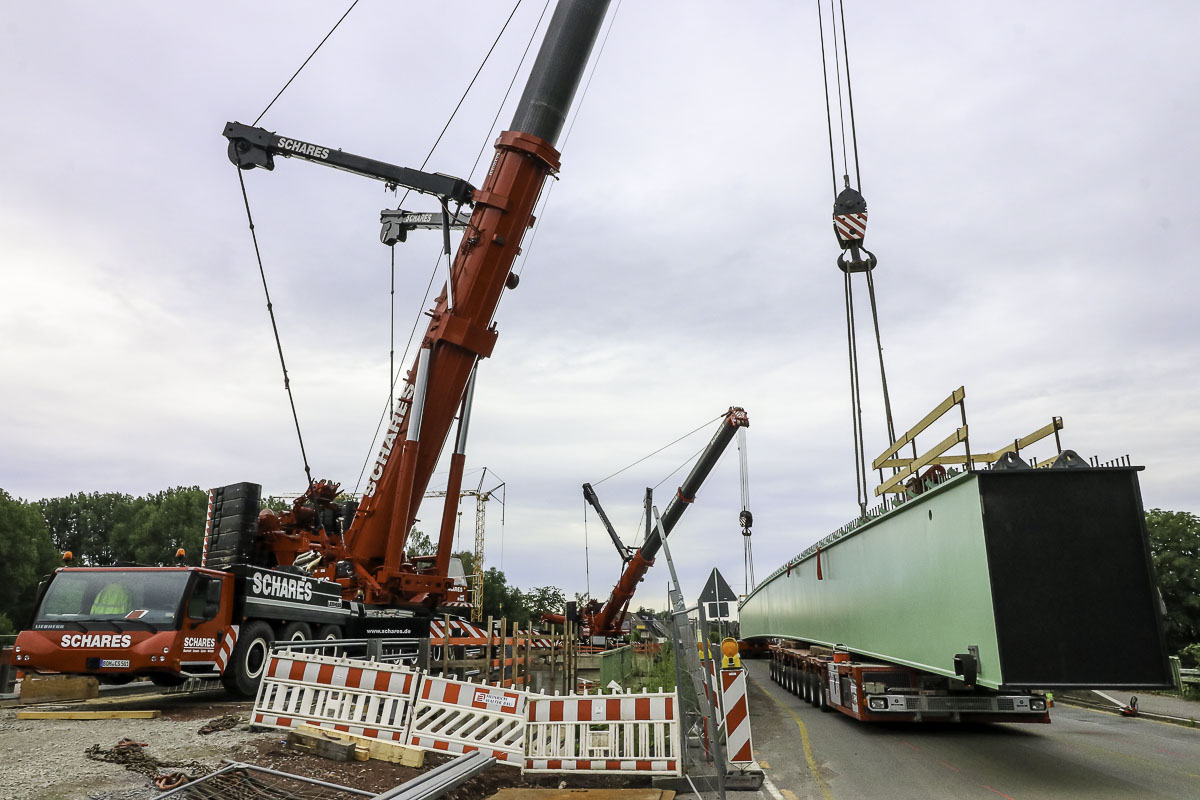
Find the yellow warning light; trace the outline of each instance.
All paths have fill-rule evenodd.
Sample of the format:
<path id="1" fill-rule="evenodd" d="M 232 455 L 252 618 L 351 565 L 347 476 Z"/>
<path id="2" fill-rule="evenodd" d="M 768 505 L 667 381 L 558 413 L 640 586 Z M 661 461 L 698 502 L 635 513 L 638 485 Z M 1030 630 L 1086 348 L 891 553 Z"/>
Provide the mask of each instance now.
<path id="1" fill-rule="evenodd" d="M 737 641 L 731 637 L 727 637 L 721 642 L 722 662 L 722 669 L 734 669 L 742 667 L 738 656 L 739 650 Z"/>
<path id="2" fill-rule="evenodd" d="M 68 550 L 63 552 L 62 556 L 62 560 L 64 563 L 69 562 L 73 560 L 73 555 L 72 551 Z"/>
<path id="3" fill-rule="evenodd" d="M 187 554 L 185 549 L 181 547 L 176 550 L 175 557 L 177 560 L 181 560 L 185 559 Z"/>

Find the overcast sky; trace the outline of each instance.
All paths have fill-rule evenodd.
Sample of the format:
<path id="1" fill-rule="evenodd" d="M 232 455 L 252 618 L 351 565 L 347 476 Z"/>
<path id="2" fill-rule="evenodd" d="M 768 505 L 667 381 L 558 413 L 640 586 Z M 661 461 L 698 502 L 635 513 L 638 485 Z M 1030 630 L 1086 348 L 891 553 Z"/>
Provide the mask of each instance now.
<path id="1" fill-rule="evenodd" d="M 594 516 L 587 520 L 588 573 L 581 483 L 599 480 L 738 404 L 750 412 L 749 460 L 757 571 L 761 576 L 856 514 L 841 277 L 829 218 L 832 193 L 816 8 L 812 2 L 626 2 L 622 5 L 563 152 L 563 167 L 520 268 L 522 283 L 500 303 L 498 347 L 480 369 L 467 468 L 487 467 L 507 483 L 507 509 L 490 505 L 486 559 L 521 587 L 550 584 L 607 596 L 620 562 Z M 898 429 L 908 428 L 957 386 L 965 384 L 973 450 L 992 450 L 1062 415 L 1064 446 L 1105 459 L 1126 454 L 1141 466 L 1145 506 L 1200 511 L 1193 457 L 1200 429 L 1195 250 L 1199 5 L 1187 2 L 871 2 L 846 0 L 858 142 L 891 395 Z M 267 493 L 301 492 L 304 476 L 236 177 L 220 133 L 227 120 L 251 123 L 349 4 L 280 2 L 195 4 L 46 2 L 11 5 L 0 24 L 0 270 L 0 487 L 27 500 L 85 491 L 153 492 L 170 486 L 260 482 Z M 398 199 L 372 181 L 285 159 L 245 177 L 313 473 L 355 488 L 388 395 L 389 253 L 378 241 L 378 212 Z M 362 1 L 260 123 L 277 132 L 402 165 L 419 167 L 513 4 Z M 672 536 L 686 587 L 694 596 L 713 565 L 743 588 L 737 458 L 732 447 Z M 544 4 L 525 0 L 427 168 L 467 176 Z M 713 432 L 711 427 L 597 488 L 622 536 L 635 541 L 642 494 L 695 453 Z M 396 249 L 397 353 L 420 310 L 441 236 L 423 231 Z M 860 329 L 868 457 L 887 446 L 871 330 Z M 653 570 L 637 600 L 661 606 L 667 570 Z M 473 505 L 464 504 L 463 547 L 470 547 Z M 509 122 L 523 76 L 499 119 Z M 436 528 L 437 508 L 428 507 L 421 525 Z M 661 508 L 680 475 L 658 489 Z"/>

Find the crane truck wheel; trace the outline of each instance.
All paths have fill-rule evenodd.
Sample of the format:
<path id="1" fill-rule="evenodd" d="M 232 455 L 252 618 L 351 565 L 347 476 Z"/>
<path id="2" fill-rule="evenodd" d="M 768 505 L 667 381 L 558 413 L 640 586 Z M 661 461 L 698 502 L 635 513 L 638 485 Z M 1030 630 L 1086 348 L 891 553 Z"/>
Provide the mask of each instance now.
<path id="1" fill-rule="evenodd" d="M 829 703 L 828 686 L 827 682 L 823 680 L 818 680 L 817 707 L 823 712 L 829 712 L 833 709 Z"/>
<path id="2" fill-rule="evenodd" d="M 291 642 L 300 642 L 312 639 L 312 628 L 307 622 L 289 622 L 282 627 L 278 639 L 282 641 Z"/>
<path id="3" fill-rule="evenodd" d="M 264 621 L 256 620 L 247 623 L 242 629 L 221 678 L 222 683 L 229 693 L 243 697 L 254 697 L 270 656 L 271 643 L 276 637 L 270 625 Z"/>
<path id="4" fill-rule="evenodd" d="M 327 624 L 321 626 L 317 631 L 315 639 L 319 641 L 328 641 L 339 640 L 343 637 L 342 630 L 338 625 Z M 322 655 L 333 656 L 340 656 L 344 654 L 343 650 L 336 648 L 325 648 L 320 651 Z"/>

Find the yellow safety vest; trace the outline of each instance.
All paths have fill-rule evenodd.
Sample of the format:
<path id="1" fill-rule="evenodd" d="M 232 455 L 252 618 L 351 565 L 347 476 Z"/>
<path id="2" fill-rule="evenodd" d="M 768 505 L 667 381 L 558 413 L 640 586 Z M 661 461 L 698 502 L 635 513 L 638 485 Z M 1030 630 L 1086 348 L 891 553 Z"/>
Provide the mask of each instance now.
<path id="1" fill-rule="evenodd" d="M 91 609 L 91 614 L 116 615 L 123 615 L 129 613 L 132 609 L 132 598 L 126 587 L 119 583 L 114 582 L 107 585 L 97 595 Z"/>

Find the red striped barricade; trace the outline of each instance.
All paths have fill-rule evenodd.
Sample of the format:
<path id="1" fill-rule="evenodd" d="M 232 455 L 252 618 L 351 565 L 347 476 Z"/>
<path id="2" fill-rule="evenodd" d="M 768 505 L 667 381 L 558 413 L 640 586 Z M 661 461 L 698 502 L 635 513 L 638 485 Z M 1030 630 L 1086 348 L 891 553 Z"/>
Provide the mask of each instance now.
<path id="1" fill-rule="evenodd" d="M 727 759 L 732 765 L 739 766 L 756 764 L 753 754 L 750 720 L 748 710 L 746 672 L 744 668 L 720 670 L 721 690 L 721 705 L 724 709 L 726 752 Z"/>
<path id="2" fill-rule="evenodd" d="M 495 757 L 499 763 L 521 766 L 522 762 L 528 693 L 524 691 L 427 675 L 423 680 L 412 717 L 407 741 L 409 745 L 427 750 L 463 753 L 478 750 Z"/>
<path id="3" fill-rule="evenodd" d="M 252 717 L 252 725 L 288 729 L 305 724 L 388 741 L 402 741 L 406 733 L 420 676 L 418 672 L 401 665 L 297 652 L 284 651 L 272 654 L 261 682 Z"/>
<path id="4" fill-rule="evenodd" d="M 678 700 L 675 692 L 644 692 L 640 694 L 620 693 L 583 696 L 531 696 L 525 740 L 525 772 L 562 772 L 573 771 L 681 775 Z"/>

